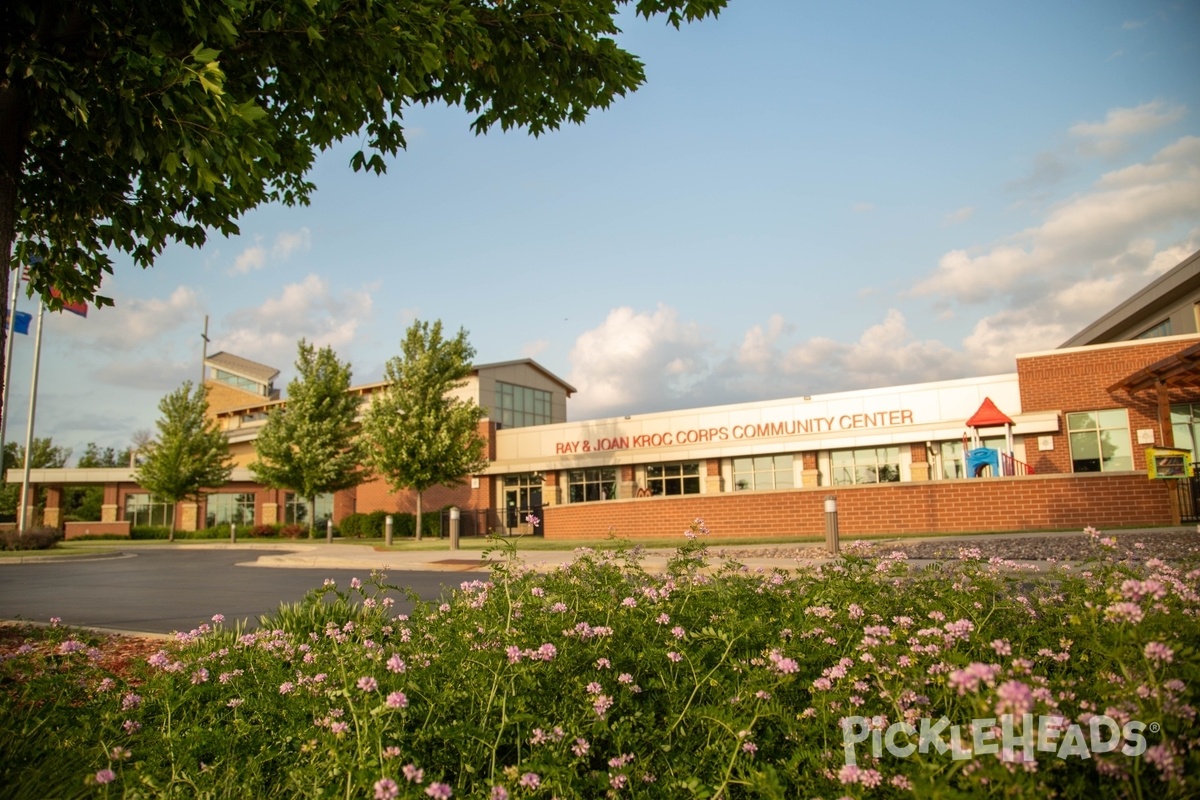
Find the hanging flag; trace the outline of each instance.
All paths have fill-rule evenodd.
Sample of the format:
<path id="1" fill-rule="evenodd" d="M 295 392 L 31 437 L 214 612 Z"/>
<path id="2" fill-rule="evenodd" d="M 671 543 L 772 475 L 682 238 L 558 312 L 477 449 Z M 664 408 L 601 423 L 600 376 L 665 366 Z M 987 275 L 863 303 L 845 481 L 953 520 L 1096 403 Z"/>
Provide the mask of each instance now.
<path id="1" fill-rule="evenodd" d="M 29 327 L 32 319 L 32 314 L 25 312 L 17 311 L 13 314 L 12 327 L 13 332 L 21 334 L 28 335 L 29 331 Z"/>
<path id="2" fill-rule="evenodd" d="M 86 302 L 80 302 L 70 303 L 64 302 L 63 306 L 63 310 L 69 311 L 86 318 L 88 307 Z M 58 298 L 62 296 L 57 288 L 51 288 L 51 293 L 53 297 Z"/>

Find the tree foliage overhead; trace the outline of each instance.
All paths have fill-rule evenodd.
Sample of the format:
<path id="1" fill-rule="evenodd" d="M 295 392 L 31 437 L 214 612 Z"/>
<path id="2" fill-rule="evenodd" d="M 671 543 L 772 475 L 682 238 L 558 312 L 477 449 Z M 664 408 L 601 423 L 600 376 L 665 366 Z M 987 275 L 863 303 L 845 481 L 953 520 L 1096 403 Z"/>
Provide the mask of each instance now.
<path id="1" fill-rule="evenodd" d="M 417 320 L 410 326 L 402 343 L 402 355 L 389 359 L 385 371 L 386 387 L 372 395 L 363 423 L 368 462 L 395 490 L 414 489 L 417 497 L 417 539 L 421 538 L 422 492 L 436 485 L 458 485 L 471 474 L 486 467 L 485 442 L 477 429 L 486 412 L 473 401 L 453 394 L 471 374 L 474 352 L 463 329 L 452 339 L 443 339 L 441 321 L 430 323 Z"/>
<path id="2" fill-rule="evenodd" d="M 57 309 L 65 299 L 112 303 L 97 293 L 117 251 L 145 269 L 171 241 L 201 246 L 211 230 L 233 236 L 240 215 L 264 202 L 307 203 L 314 186 L 306 178 L 317 153 L 350 136 L 363 136 L 365 146 L 351 159 L 355 170 L 386 171 L 385 159 L 404 148 L 403 113 L 411 104 L 456 103 L 474 115 L 474 131 L 523 126 L 536 135 L 569 121 L 578 123 L 645 81 L 641 62 L 614 42 L 617 13 L 631 9 L 646 19 L 661 15 L 673 26 L 718 14 L 728 0 L 184 0 L 104 0 L 6 0 L 0 4 L 0 298 L 7 297 L 14 241 L 19 264 L 30 265 L 31 289 Z M 0 308 L 0 354 L 7 330 L 7 309 Z"/>
<path id="3" fill-rule="evenodd" d="M 135 481 L 158 499 L 173 504 L 188 499 L 199 501 L 204 489 L 215 489 L 227 481 L 232 471 L 232 462 L 226 438 L 215 421 L 206 416 L 207 402 L 205 386 L 198 386 L 193 393 L 192 382 L 185 382 L 180 388 L 164 397 L 159 404 L 161 416 L 157 423 L 158 435 L 135 472 Z M 170 537 L 173 541 L 174 518 L 172 514 Z"/>
<path id="4" fill-rule="evenodd" d="M 286 406 L 273 408 L 255 443 L 257 458 L 250 466 L 259 481 L 272 487 L 291 490 L 308 501 L 310 537 L 315 518 L 315 499 L 317 495 L 357 486 L 365 478 L 361 470 L 362 448 L 357 437 L 360 397 L 348 391 L 351 385 L 351 367 L 339 360 L 331 347 L 316 348 L 303 340 L 298 343 L 297 377 L 288 384 Z"/>

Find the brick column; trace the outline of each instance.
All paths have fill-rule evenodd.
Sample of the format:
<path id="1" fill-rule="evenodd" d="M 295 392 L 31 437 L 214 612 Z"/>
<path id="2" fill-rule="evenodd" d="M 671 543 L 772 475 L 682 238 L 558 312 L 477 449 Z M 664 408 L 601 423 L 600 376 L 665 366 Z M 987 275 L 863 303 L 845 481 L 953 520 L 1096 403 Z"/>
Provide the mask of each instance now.
<path id="1" fill-rule="evenodd" d="M 720 459 L 708 459 L 706 463 L 705 483 L 704 492 L 710 494 L 718 494 L 724 492 L 721 470 L 721 464 Z"/>
<path id="2" fill-rule="evenodd" d="M 925 443 L 910 443 L 911 465 L 911 478 L 913 482 L 930 480 L 931 474 L 931 466 L 928 460 L 928 452 Z"/>
<path id="3" fill-rule="evenodd" d="M 801 453 L 802 464 L 801 479 L 801 486 L 804 488 L 816 488 L 820 486 L 820 473 L 818 463 L 818 453 L 810 451 Z"/>
<path id="4" fill-rule="evenodd" d="M 636 496 L 637 485 L 634 479 L 634 469 L 632 465 L 623 465 L 618 468 L 617 495 L 617 499 L 630 499 Z"/>
<path id="5" fill-rule="evenodd" d="M 198 524 L 199 516 L 198 511 L 200 506 L 195 502 L 183 502 L 177 505 L 177 519 L 176 530 L 183 531 L 194 531 L 199 530 Z"/>
<path id="6" fill-rule="evenodd" d="M 554 506 L 562 503 L 559 486 L 559 473 L 556 471 L 547 471 L 543 474 L 542 491 L 542 501 L 543 507 Z"/>
<path id="7" fill-rule="evenodd" d="M 57 529 L 61 528 L 62 520 L 62 503 L 64 491 L 62 486 L 46 486 L 46 500 L 45 507 L 43 511 L 43 525 L 49 527 Z"/>

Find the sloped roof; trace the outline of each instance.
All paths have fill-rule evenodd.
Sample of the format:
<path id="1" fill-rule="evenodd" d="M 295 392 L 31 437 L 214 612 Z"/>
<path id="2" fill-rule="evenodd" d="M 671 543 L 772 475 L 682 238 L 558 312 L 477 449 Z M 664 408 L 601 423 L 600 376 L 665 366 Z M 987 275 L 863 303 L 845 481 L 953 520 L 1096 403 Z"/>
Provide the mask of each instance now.
<path id="1" fill-rule="evenodd" d="M 985 397 L 983 402 L 974 415 L 967 422 L 967 426 L 975 428 L 1014 424 L 1013 420 L 998 409 L 990 398 Z"/>
<path id="2" fill-rule="evenodd" d="M 223 370 L 254 381 L 269 384 L 280 374 L 280 370 L 238 356 L 223 352 L 219 352 L 208 356 L 205 360 L 206 365 L 211 365 Z"/>

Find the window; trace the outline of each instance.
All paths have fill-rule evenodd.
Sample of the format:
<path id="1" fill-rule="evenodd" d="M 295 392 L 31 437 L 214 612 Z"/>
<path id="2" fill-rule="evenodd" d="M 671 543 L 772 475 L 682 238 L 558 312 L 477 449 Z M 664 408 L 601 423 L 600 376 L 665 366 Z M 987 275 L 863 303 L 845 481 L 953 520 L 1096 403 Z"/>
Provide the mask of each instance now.
<path id="1" fill-rule="evenodd" d="M 733 484 L 735 491 L 746 490 L 761 490 L 794 488 L 793 454 L 733 458 Z"/>
<path id="2" fill-rule="evenodd" d="M 211 528 L 215 526 L 232 522 L 239 525 L 253 524 L 255 517 L 255 493 L 220 493 L 208 495 L 206 499 L 207 512 L 206 517 L 206 527 Z"/>
<path id="3" fill-rule="evenodd" d="M 1193 464 L 1197 462 L 1197 445 L 1200 441 L 1200 404 L 1171 405 L 1170 413 L 1174 439 L 1174 447 L 1191 451 Z"/>
<path id="4" fill-rule="evenodd" d="M 646 467 L 646 476 L 647 488 L 651 496 L 668 496 L 701 493 L 700 464 L 696 462 L 686 463 L 650 465 Z"/>
<path id="5" fill-rule="evenodd" d="M 1132 449 L 1130 441 L 1127 413 L 1125 409 L 1112 409 L 1104 411 L 1067 413 L 1067 425 L 1073 472 L 1093 472 L 1128 471 L 1133 469 Z"/>
<path id="6" fill-rule="evenodd" d="M 214 380 L 244 391 L 263 396 L 269 396 L 271 386 L 242 377 L 218 368 L 213 368 L 211 376 Z"/>
<path id="7" fill-rule="evenodd" d="M 308 525 L 308 501 L 292 492 L 285 492 L 283 524 Z M 315 500 L 315 515 L 314 524 L 319 527 L 333 516 L 333 493 L 318 494 Z"/>
<path id="8" fill-rule="evenodd" d="M 616 497 L 616 470 L 612 468 L 600 468 L 598 469 L 572 470 L 568 473 L 568 502 L 573 503 L 613 499 Z"/>
<path id="9" fill-rule="evenodd" d="M 496 389 L 497 421 L 507 428 L 547 424 L 551 423 L 551 392 L 496 381 Z"/>
<path id="10" fill-rule="evenodd" d="M 965 473 L 962 440 L 946 442 L 940 442 L 938 452 L 941 466 L 940 479 L 955 479 L 965 477 Z M 986 448 L 994 449 L 1001 453 L 1007 453 L 1007 441 L 1005 437 L 982 438 L 980 446 Z"/>
<path id="11" fill-rule="evenodd" d="M 1169 318 L 1133 337 L 1135 339 L 1146 339 L 1166 336 L 1170 336 L 1172 332 L 1171 318 Z"/>
<path id="12" fill-rule="evenodd" d="M 832 481 L 834 485 L 846 485 L 869 484 L 885 482 L 900 482 L 899 447 L 879 447 L 835 451 L 831 452 Z"/>
<path id="13" fill-rule="evenodd" d="M 168 527 L 173 523 L 174 505 L 160 501 L 148 494 L 128 494 L 125 499 L 125 519 L 129 521 L 132 527 Z"/>

